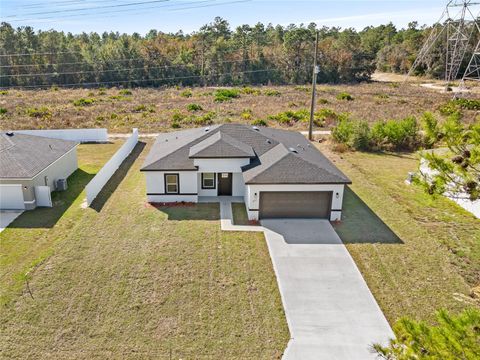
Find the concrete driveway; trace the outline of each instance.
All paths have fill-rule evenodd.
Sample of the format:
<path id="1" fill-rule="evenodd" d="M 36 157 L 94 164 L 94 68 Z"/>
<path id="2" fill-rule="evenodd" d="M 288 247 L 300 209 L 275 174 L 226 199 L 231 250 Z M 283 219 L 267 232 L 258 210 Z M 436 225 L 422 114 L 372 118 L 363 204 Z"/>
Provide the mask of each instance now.
<path id="1" fill-rule="evenodd" d="M 15 211 L 11 210 L 13 211 L 0 211 L 0 233 L 6 228 L 7 228 L 9 224 L 19 216 L 23 211 Z"/>
<path id="2" fill-rule="evenodd" d="M 261 221 L 265 229 L 265 235 L 276 274 L 291 336 L 291 340 L 284 355 L 284 359 L 321 360 L 352 360 L 375 359 L 376 355 L 371 352 L 370 345 L 377 342 L 386 343 L 394 334 L 349 253 L 327 220 L 274 219 Z"/>

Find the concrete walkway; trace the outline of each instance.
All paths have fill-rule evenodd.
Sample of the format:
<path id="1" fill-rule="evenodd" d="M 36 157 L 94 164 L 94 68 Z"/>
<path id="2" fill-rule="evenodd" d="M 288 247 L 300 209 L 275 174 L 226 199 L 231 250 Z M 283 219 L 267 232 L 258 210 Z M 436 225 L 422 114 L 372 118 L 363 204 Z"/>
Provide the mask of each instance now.
<path id="1" fill-rule="evenodd" d="M 291 339 L 283 358 L 290 360 L 294 359 L 309 360 L 366 360 L 376 359 L 376 355 L 370 351 L 372 343 L 387 343 L 394 335 L 389 325 L 352 258 L 329 222 L 325 220 L 279 219 L 262 221 L 268 246 L 276 274 L 290 332 Z"/>
<path id="2" fill-rule="evenodd" d="M 8 226 L 8 225 L 16 219 L 19 215 L 23 213 L 23 211 L 15 211 L 11 210 L 13 211 L 0 211 L 0 233 L 4 231 Z"/>

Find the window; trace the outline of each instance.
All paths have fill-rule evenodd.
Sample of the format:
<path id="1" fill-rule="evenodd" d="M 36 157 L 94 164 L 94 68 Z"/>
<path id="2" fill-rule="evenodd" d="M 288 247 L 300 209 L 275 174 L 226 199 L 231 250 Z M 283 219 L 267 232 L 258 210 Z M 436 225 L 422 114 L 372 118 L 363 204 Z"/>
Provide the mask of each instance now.
<path id="1" fill-rule="evenodd" d="M 215 189 L 215 173 L 202 173 L 202 189 Z"/>
<path id="2" fill-rule="evenodd" d="M 165 174 L 165 192 L 168 194 L 178 194 L 179 192 L 178 179 L 178 174 Z"/>

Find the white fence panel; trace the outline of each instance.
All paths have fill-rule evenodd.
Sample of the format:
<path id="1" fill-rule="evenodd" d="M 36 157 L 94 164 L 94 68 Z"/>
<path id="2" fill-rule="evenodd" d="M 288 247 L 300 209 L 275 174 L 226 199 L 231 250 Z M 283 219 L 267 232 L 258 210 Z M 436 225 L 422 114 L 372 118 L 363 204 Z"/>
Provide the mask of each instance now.
<path id="1" fill-rule="evenodd" d="M 13 131 L 17 133 L 38 136 L 60 139 L 67 140 L 75 141 L 84 143 L 87 142 L 108 142 L 108 136 L 107 129 L 103 128 L 97 129 L 66 129 L 44 130 L 19 130 Z"/>
<path id="2" fill-rule="evenodd" d="M 87 200 L 87 204 L 90 206 L 93 201 L 111 177 L 119 167 L 125 159 L 131 152 L 136 145 L 138 141 L 138 129 L 134 128 L 132 134 L 122 146 L 102 168 L 95 176 L 86 186 Z"/>

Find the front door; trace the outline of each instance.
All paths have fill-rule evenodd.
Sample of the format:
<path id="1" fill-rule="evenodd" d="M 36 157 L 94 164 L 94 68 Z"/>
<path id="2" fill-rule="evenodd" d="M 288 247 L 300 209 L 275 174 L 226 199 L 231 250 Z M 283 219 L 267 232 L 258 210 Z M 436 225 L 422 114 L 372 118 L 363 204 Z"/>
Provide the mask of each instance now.
<path id="1" fill-rule="evenodd" d="M 218 176 L 218 196 L 232 196 L 232 173 L 219 173 Z"/>

